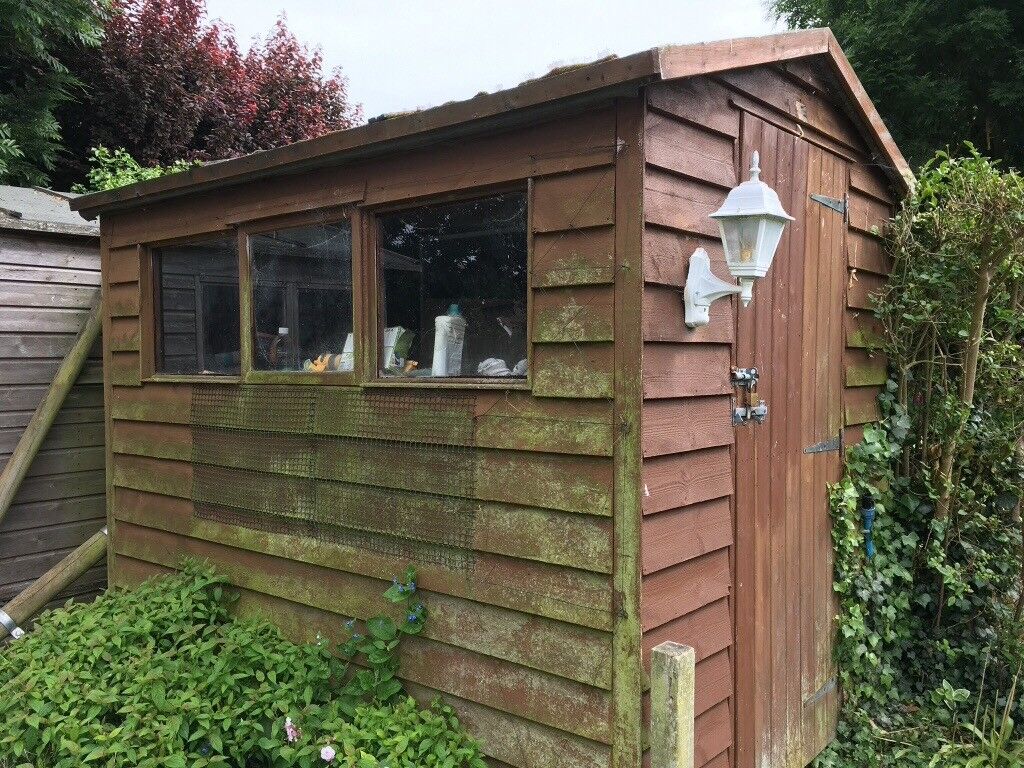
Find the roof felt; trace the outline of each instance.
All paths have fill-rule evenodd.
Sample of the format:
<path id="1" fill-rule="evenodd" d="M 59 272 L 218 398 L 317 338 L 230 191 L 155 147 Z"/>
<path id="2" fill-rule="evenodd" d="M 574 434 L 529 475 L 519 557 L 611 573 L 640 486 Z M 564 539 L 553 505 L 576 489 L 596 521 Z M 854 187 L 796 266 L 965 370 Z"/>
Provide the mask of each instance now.
<path id="1" fill-rule="evenodd" d="M 99 236 L 99 227 L 69 208 L 69 201 L 78 196 L 71 193 L 58 192 L 37 187 L 17 187 L 0 185 L 0 229 L 12 229 L 78 235 Z"/>
<path id="2" fill-rule="evenodd" d="M 876 155 L 876 159 L 899 188 L 909 189 L 911 171 L 830 30 L 812 29 L 760 37 L 657 48 L 619 58 L 608 58 L 586 65 L 562 68 L 504 91 L 479 94 L 465 101 L 451 102 L 429 109 L 382 117 L 359 126 L 229 160 L 197 166 L 186 171 L 75 199 L 71 207 L 89 216 L 252 180 L 428 143 L 440 137 L 464 136 L 536 117 L 541 110 L 557 110 L 558 106 L 597 98 L 648 82 L 679 79 L 809 57 L 825 59 L 845 98 L 846 108 Z"/>

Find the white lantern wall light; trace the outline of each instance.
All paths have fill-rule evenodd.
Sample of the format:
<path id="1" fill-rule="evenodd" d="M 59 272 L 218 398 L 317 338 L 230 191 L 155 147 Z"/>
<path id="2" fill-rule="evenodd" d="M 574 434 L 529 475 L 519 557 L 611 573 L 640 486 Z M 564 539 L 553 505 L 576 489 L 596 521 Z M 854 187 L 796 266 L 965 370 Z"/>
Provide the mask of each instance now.
<path id="1" fill-rule="evenodd" d="M 738 279 L 738 285 L 718 279 L 711 271 L 709 256 L 703 248 L 698 248 L 690 259 L 684 295 L 686 325 L 693 329 L 708 324 L 710 306 L 717 299 L 738 293 L 744 307 L 752 301 L 754 280 L 767 275 L 787 222 L 794 220 L 783 208 L 776 191 L 760 180 L 759 153 L 755 151 L 752 157 L 751 178 L 731 190 L 721 208 L 710 216 L 718 222 L 728 268 L 732 276 Z"/>

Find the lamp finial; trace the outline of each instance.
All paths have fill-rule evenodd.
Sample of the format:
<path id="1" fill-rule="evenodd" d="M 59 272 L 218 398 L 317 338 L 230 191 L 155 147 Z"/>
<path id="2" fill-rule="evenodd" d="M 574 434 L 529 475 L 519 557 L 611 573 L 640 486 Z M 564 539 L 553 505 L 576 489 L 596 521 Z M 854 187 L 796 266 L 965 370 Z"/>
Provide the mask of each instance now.
<path id="1" fill-rule="evenodd" d="M 759 157 L 759 152 L 755 150 L 752 154 L 752 162 L 750 170 L 752 181 L 758 181 L 760 176 Z"/>

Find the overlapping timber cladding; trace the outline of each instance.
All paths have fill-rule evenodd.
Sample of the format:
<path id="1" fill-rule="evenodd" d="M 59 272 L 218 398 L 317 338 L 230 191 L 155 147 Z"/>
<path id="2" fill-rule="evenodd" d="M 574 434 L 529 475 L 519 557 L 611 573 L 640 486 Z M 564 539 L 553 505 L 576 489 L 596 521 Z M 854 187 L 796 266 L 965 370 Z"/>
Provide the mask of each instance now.
<path id="1" fill-rule="evenodd" d="M 412 694 L 451 701 L 497 767 L 635 768 L 645 762 L 646 660 L 650 647 L 669 639 L 697 649 L 696 765 L 792 768 L 806 764 L 831 736 L 838 698 L 830 658 L 833 615 L 826 485 L 840 472 L 841 451 L 872 418 L 885 361 L 871 355 L 870 295 L 885 279 L 879 232 L 904 184 L 905 164 L 832 36 L 820 30 L 657 50 L 560 71 L 514 88 L 85 198 L 78 207 L 102 218 L 112 583 L 125 585 L 177 566 L 185 555 L 207 558 L 240 589 L 240 610 L 268 615 L 294 637 L 339 636 L 343 618 L 372 616 L 387 582 L 413 562 L 430 616 L 424 634 L 403 643 L 402 673 Z M 681 294 L 690 254 L 700 245 L 726 278 L 717 231 L 708 217 L 745 173 L 757 149 L 764 174 L 795 218 L 749 309 L 716 302 L 709 326 L 687 330 Z M 730 368 L 757 366 L 771 412 L 767 424 L 733 427 Z"/>
<path id="2" fill-rule="evenodd" d="M 38 450 L 15 481 L 12 458 L 61 366 L 87 320 L 100 291 L 99 229 L 67 208 L 71 194 L 33 188 L 0 186 L 0 470 L 8 469 L 0 484 L 0 605 L 4 605 L 104 526 L 105 506 L 104 493 L 104 435 L 101 368 L 98 343 L 62 402 Z M 56 605 L 70 598 L 91 599 L 106 585 L 106 568 L 101 563 L 59 594 Z"/>

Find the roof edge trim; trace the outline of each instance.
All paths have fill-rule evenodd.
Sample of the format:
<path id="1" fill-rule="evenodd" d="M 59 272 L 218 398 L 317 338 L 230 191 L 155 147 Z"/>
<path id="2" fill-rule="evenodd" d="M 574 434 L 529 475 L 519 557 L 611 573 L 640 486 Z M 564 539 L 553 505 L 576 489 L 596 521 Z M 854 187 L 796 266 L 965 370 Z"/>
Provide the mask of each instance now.
<path id="1" fill-rule="evenodd" d="M 186 171 L 106 191 L 84 195 L 70 201 L 70 207 L 89 218 L 104 212 L 134 207 L 164 199 L 299 170 L 323 158 L 336 158 L 462 126 L 482 125 L 501 116 L 643 82 L 673 80 L 815 56 L 826 56 L 831 60 L 860 127 L 879 151 L 892 180 L 905 192 L 913 186 L 913 174 L 830 29 L 818 28 L 758 37 L 738 38 L 713 42 L 655 48 L 624 57 L 603 60 L 528 81 L 504 91 L 480 94 L 470 99 L 397 116 L 253 154 L 199 166 Z"/>

